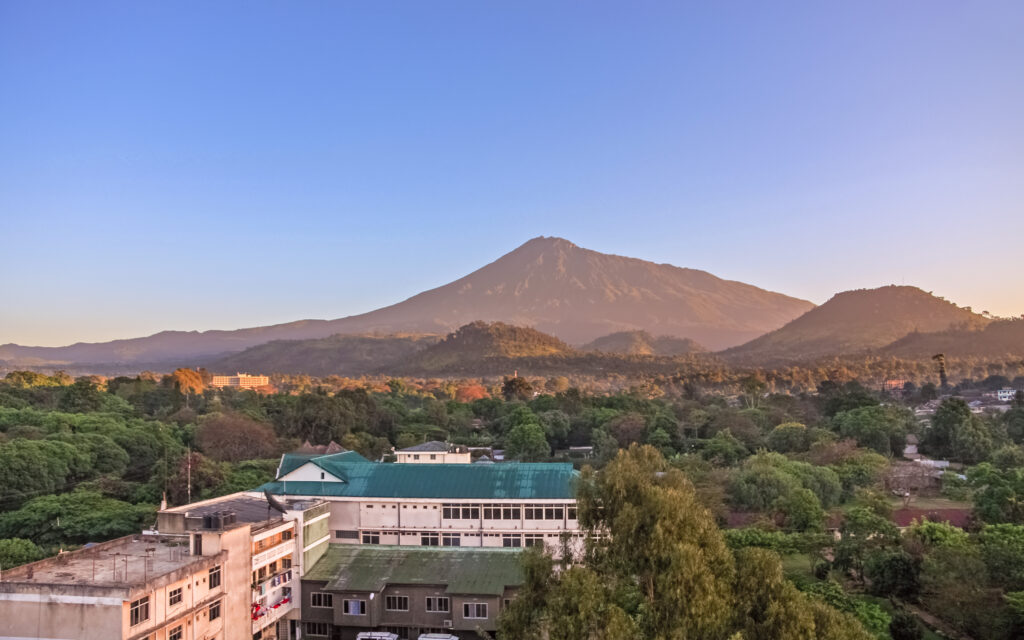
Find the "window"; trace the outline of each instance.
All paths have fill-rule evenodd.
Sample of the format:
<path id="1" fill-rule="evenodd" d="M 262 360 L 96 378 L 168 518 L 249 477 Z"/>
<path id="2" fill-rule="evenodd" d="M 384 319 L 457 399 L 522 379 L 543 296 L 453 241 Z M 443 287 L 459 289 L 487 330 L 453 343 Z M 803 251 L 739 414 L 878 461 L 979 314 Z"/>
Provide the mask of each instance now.
<path id="1" fill-rule="evenodd" d="M 380 544 L 380 532 L 363 532 L 362 537 L 362 544 Z"/>
<path id="2" fill-rule="evenodd" d="M 319 592 L 311 592 L 311 606 L 321 608 L 329 608 L 333 607 L 333 595 L 329 593 Z"/>
<path id="3" fill-rule="evenodd" d="M 502 534 L 503 547 L 517 547 L 517 548 L 522 546 L 522 537 L 518 534 Z"/>
<path id="4" fill-rule="evenodd" d="M 564 511 L 562 507 L 545 507 L 545 519 L 552 520 L 562 520 L 564 515 Z"/>
<path id="5" fill-rule="evenodd" d="M 421 534 L 421 546 L 439 546 L 440 542 L 439 536 L 437 532 L 425 532 Z"/>
<path id="6" fill-rule="evenodd" d="M 359 539 L 359 531 L 339 530 L 335 530 L 335 538 L 340 539 Z"/>
<path id="7" fill-rule="evenodd" d="M 442 508 L 442 515 L 443 519 L 479 519 L 480 515 L 480 506 L 468 504 L 445 504 Z"/>
<path id="8" fill-rule="evenodd" d="M 144 621 L 149 620 L 149 596 L 144 597 L 132 602 L 130 606 L 130 626 L 135 626 Z"/>
<path id="9" fill-rule="evenodd" d="M 385 596 L 385 610 L 390 611 L 409 611 L 409 598 L 406 596 Z"/>
<path id="10" fill-rule="evenodd" d="M 173 589 L 169 591 L 169 606 L 174 606 L 181 603 L 183 598 L 182 592 L 182 588 L 178 587 L 180 588 Z"/>
<path id="11" fill-rule="evenodd" d="M 167 640 L 182 640 L 183 636 L 183 627 L 179 625 L 168 632 Z"/>
<path id="12" fill-rule="evenodd" d="M 502 519 L 509 520 L 517 520 L 521 519 L 521 511 L 520 507 L 506 507 L 502 509 Z"/>
<path id="13" fill-rule="evenodd" d="M 221 602 L 217 601 L 209 606 L 209 610 L 208 617 L 210 621 L 215 620 L 220 617 L 221 613 Z"/>
<path id="14" fill-rule="evenodd" d="M 307 622 L 305 625 L 306 634 L 313 636 L 322 636 L 326 637 L 330 635 L 330 626 L 328 623 L 318 622 Z"/>
<path id="15" fill-rule="evenodd" d="M 343 613 L 349 615 L 365 615 L 366 611 L 366 600 L 343 600 Z"/>
<path id="16" fill-rule="evenodd" d="M 419 460 L 420 456 L 418 454 L 414 454 L 413 457 L 414 460 Z"/>
<path id="17" fill-rule="evenodd" d="M 448 597 L 426 597 L 426 612 L 450 612 L 450 602 Z"/>
<path id="18" fill-rule="evenodd" d="M 291 568 L 292 564 L 292 562 L 291 558 L 282 558 L 281 561 L 281 565 L 282 569 L 287 569 Z"/>
<path id="19" fill-rule="evenodd" d="M 436 460 L 437 457 L 436 454 L 431 454 L 430 456 L 430 460 Z"/>
<path id="20" fill-rule="evenodd" d="M 577 520 L 577 506 L 567 506 L 567 516 L 569 520 Z"/>
<path id="21" fill-rule="evenodd" d="M 464 603 L 463 608 L 463 617 L 469 619 L 484 619 L 488 617 L 487 610 L 487 603 Z"/>
<path id="22" fill-rule="evenodd" d="M 524 539 L 523 546 L 527 547 L 538 546 L 543 546 L 543 535 L 539 534 L 525 534 Z"/>
<path id="23" fill-rule="evenodd" d="M 452 546 L 456 547 L 461 546 L 461 534 L 455 533 L 444 533 L 442 536 L 442 546 Z"/>
<path id="24" fill-rule="evenodd" d="M 219 565 L 214 567 L 209 570 L 209 588 L 212 589 L 220 586 L 221 582 L 221 568 Z"/>

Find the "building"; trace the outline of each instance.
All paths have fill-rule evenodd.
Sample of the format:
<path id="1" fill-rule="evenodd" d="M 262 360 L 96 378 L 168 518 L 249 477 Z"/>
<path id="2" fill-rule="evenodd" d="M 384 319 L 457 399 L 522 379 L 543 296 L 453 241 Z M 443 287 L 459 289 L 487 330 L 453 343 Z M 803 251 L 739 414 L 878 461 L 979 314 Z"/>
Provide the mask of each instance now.
<path id="1" fill-rule="evenodd" d="M 468 447 L 461 445 L 455 445 L 437 441 L 430 441 L 396 451 L 397 462 L 402 463 L 467 464 L 471 462 L 471 452 Z"/>
<path id="2" fill-rule="evenodd" d="M 327 552 L 303 577 L 302 624 L 305 638 L 331 640 L 355 640 L 371 631 L 390 632 L 399 639 L 416 640 L 426 634 L 444 634 L 457 638 L 478 638 L 477 629 L 494 633 L 498 615 L 524 581 L 518 551 L 510 549 L 442 549 L 401 546 L 365 546 L 332 544 Z"/>
<path id="3" fill-rule="evenodd" d="M 0 578 L 0 638 L 18 639 L 145 640 L 218 640 L 252 636 L 227 633 L 226 619 L 243 619 L 247 614 L 247 605 L 238 606 L 229 596 L 225 578 L 230 560 L 227 550 L 210 548 L 204 556 L 189 553 L 188 540 L 178 536 L 137 535 L 105 542 L 5 571 Z"/>
<path id="4" fill-rule="evenodd" d="M 1017 390 L 1012 388 L 1004 388 L 996 391 L 996 397 L 999 402 L 1012 402 L 1016 396 Z"/>
<path id="5" fill-rule="evenodd" d="M 219 388 L 228 387 L 248 389 L 269 386 L 269 378 L 266 376 L 253 376 L 241 373 L 237 373 L 233 376 L 227 375 L 217 375 L 213 376 L 210 386 Z"/>
<path id="6" fill-rule="evenodd" d="M 223 580 L 233 608 L 239 615 L 230 619 L 224 638 L 269 640 L 295 638 L 295 615 L 291 615 L 299 598 L 299 580 L 303 566 L 312 566 L 328 548 L 328 505 L 320 500 L 304 501 L 270 502 L 264 497 L 234 494 L 158 512 L 158 527 L 161 533 L 183 536 L 190 554 L 197 556 L 222 552 L 227 554 Z"/>
<path id="7" fill-rule="evenodd" d="M 329 525 L 333 543 L 354 544 L 514 548 L 543 544 L 556 556 L 583 546 L 573 488 L 578 475 L 570 463 L 437 464 L 391 464 L 370 462 L 353 451 L 330 455 L 288 454 L 282 457 L 276 480 L 257 489 L 290 499 L 325 501 L 329 506 Z"/>

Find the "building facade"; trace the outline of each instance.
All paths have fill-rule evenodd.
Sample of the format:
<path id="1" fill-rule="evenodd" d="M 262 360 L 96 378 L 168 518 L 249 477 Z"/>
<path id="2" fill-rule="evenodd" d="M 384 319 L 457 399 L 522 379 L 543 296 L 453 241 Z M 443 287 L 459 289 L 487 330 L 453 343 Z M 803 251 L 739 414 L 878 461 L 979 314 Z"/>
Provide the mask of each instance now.
<path id="1" fill-rule="evenodd" d="M 212 377 L 211 386 L 219 388 L 226 387 L 231 387 L 247 389 L 269 386 L 269 377 L 260 375 L 256 376 L 241 373 L 237 373 L 233 376 L 227 375 L 216 375 Z"/>
<path id="2" fill-rule="evenodd" d="M 139 535 L 114 540 L 5 571 L 0 578 L 0 638 L 24 639 L 137 640 L 218 640 L 248 636 L 227 634 L 225 620 L 242 618 L 247 611 L 230 600 L 224 579 L 229 559 L 227 552 L 218 550 L 203 556 L 190 555 L 187 541 L 178 536 Z"/>
<path id="3" fill-rule="evenodd" d="M 318 640 L 356 640 L 373 632 L 388 632 L 402 640 L 416 640 L 425 634 L 446 634 L 459 638 L 478 638 L 480 630 L 494 634 L 498 615 L 514 596 L 523 579 L 519 553 L 510 549 L 439 549 L 416 547 L 382 546 L 370 547 L 333 544 L 325 555 L 303 577 L 303 597 L 301 612 L 303 637 Z"/>
<path id="4" fill-rule="evenodd" d="M 329 529 L 333 543 L 350 544 L 517 548 L 543 544 L 556 557 L 583 548 L 574 493 L 575 472 L 571 464 L 511 463 L 482 465 L 418 464 L 389 464 L 368 462 L 353 452 L 321 456 L 284 456 L 279 467 L 278 479 L 259 488 L 274 494 L 296 499 L 321 499 L 329 505 Z"/>

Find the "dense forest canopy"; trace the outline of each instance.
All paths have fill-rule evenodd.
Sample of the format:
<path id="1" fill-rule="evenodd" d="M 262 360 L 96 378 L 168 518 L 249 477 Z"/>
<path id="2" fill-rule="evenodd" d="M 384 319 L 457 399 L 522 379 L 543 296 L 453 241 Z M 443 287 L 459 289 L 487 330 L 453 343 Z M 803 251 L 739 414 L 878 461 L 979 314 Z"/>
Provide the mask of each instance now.
<path id="1" fill-rule="evenodd" d="M 516 625 L 536 623 L 556 637 L 564 624 L 603 638 L 622 630 L 646 637 L 921 638 L 920 611 L 937 617 L 949 632 L 984 629 L 984 638 L 1018 638 L 1024 617 L 1024 415 L 1024 397 L 1001 413 L 976 413 L 959 395 L 1024 383 L 1014 366 L 989 362 L 950 377 L 958 386 L 941 390 L 923 370 L 920 385 L 909 380 L 888 394 L 856 381 L 856 367 L 767 371 L 719 368 L 716 375 L 625 377 L 516 376 L 454 379 L 273 376 L 272 387 L 261 391 L 211 388 L 209 372 L 189 369 L 110 378 L 14 371 L 0 381 L 0 566 L 9 567 L 70 547 L 132 533 L 153 523 L 156 506 L 164 499 L 171 505 L 248 489 L 272 478 L 280 454 L 310 444 L 338 443 L 373 460 L 390 461 L 393 449 L 437 439 L 504 452 L 507 461 L 569 460 L 584 471 L 580 494 L 582 519 L 594 531 L 613 531 L 611 539 L 598 537 L 572 570 L 553 576 L 544 559 L 531 559 L 535 579 L 522 602 L 551 602 L 530 613 L 515 607 L 503 623 L 506 637 L 519 637 Z M 962 471 L 944 474 L 930 496 L 899 484 L 907 436 L 917 439 L 921 453 L 962 465 Z M 958 508 L 969 516 L 966 530 L 928 520 L 928 506 L 908 532 L 898 535 L 893 514 L 916 504 Z M 674 600 L 696 589 L 704 594 L 687 609 Z M 585 603 L 579 618 L 565 619 L 562 606 Z M 913 408 L 929 401 L 937 410 L 928 418 L 915 415 Z M 644 538 L 652 526 L 664 534 Z M 630 549 L 614 546 L 631 539 Z"/>

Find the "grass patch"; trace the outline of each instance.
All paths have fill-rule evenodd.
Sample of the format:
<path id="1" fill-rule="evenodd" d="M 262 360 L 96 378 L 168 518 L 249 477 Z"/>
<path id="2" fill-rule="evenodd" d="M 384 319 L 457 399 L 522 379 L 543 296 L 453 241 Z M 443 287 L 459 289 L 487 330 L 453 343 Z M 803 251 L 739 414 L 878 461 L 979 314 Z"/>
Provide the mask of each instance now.
<path id="1" fill-rule="evenodd" d="M 972 503 L 967 501 L 962 501 L 954 500 L 942 497 L 917 497 L 911 501 L 909 507 L 913 509 L 929 510 L 948 509 L 972 509 Z M 890 503 L 893 509 L 903 509 L 903 499 L 894 496 L 890 498 Z"/>

